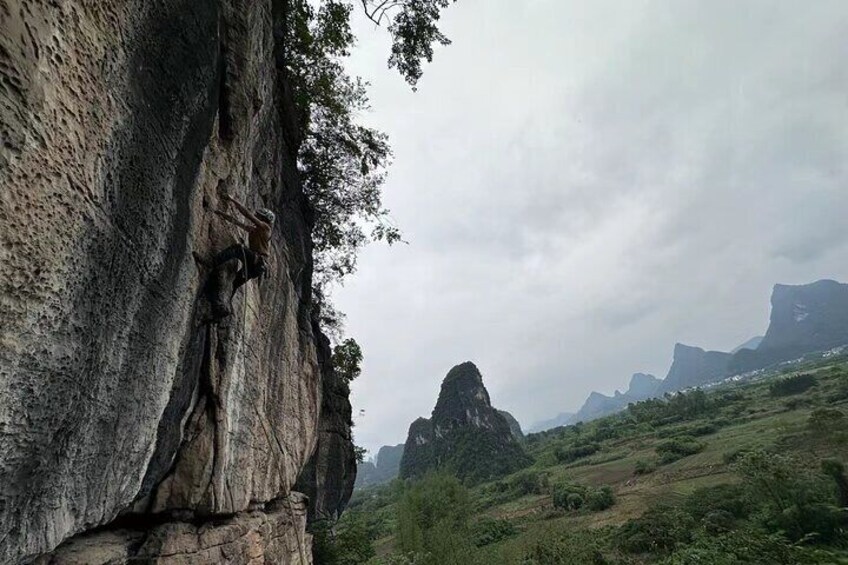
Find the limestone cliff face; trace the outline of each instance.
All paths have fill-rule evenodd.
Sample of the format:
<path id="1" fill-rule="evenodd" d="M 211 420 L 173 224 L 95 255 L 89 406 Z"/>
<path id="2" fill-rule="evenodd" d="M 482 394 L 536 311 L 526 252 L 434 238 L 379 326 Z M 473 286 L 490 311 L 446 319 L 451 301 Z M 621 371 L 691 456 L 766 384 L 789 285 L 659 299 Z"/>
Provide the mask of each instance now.
<path id="1" fill-rule="evenodd" d="M 438 466 L 435 453 L 435 436 L 431 419 L 418 418 L 410 425 L 399 469 L 400 478 L 407 478 L 421 475 Z"/>
<path id="2" fill-rule="evenodd" d="M 286 54 L 279 36 L 286 10 L 285 0 L 255 2 L 168 0 L 111 2 L 0 0 L 0 281 L 0 562 L 16 562 L 39 556 L 57 563 L 118 563 L 136 559 L 166 563 L 310 562 L 309 540 L 304 531 L 306 500 L 292 491 L 296 479 L 312 458 L 316 471 L 307 483 L 322 512 L 337 513 L 344 506 L 354 472 L 346 390 L 336 388 L 322 371 L 310 307 L 311 254 L 309 213 L 295 167 L 301 121 L 289 100 L 282 64 Z M 226 207 L 219 194 L 225 191 L 251 206 L 265 206 L 277 212 L 269 279 L 246 285 L 233 300 L 234 314 L 221 324 L 207 324 L 203 287 L 208 274 L 191 253 L 208 258 L 235 241 L 235 232 L 211 212 Z"/>
<path id="3" fill-rule="evenodd" d="M 766 334 L 755 350 L 741 350 L 733 357 L 732 368 L 738 372 L 764 367 L 774 363 L 793 359 L 807 353 L 826 350 L 838 346 L 848 344 L 848 285 L 831 280 L 822 280 L 803 285 L 775 285 L 772 293 L 770 322 Z"/>
<path id="4" fill-rule="evenodd" d="M 410 427 L 400 467 L 400 476 L 404 478 L 419 476 L 433 469 L 445 469 L 455 474 L 459 478 L 472 483 L 498 476 L 502 476 L 526 466 L 531 461 L 512 431 L 506 418 L 493 407 L 479 371 L 473 363 L 465 362 L 452 368 L 444 379 L 438 399 L 430 419 L 418 418 Z"/>
<path id="5" fill-rule="evenodd" d="M 322 368 L 323 390 L 318 440 L 316 450 L 299 477 L 295 487 L 299 491 L 305 493 L 310 498 L 309 515 L 310 521 L 323 520 L 335 521 L 339 518 L 351 497 L 357 475 L 357 463 L 353 448 L 352 425 L 352 408 L 349 400 L 350 390 L 348 385 L 333 371 L 329 361 L 331 351 L 328 339 L 315 328 L 319 338 L 318 353 Z"/>

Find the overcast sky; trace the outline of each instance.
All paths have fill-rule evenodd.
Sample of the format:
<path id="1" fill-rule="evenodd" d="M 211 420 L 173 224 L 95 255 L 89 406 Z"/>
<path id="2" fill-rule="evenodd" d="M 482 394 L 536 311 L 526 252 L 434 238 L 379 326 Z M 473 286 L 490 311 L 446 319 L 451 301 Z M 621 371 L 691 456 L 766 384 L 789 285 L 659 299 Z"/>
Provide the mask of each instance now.
<path id="1" fill-rule="evenodd" d="M 347 317 L 347 329 L 365 351 L 364 373 L 354 384 L 355 436 L 357 443 L 371 449 L 404 441 L 411 421 L 432 411 L 442 378 L 453 365 L 471 359 L 480 369 L 495 406 L 512 412 L 524 426 L 579 408 L 589 393 L 625 389 L 631 373 L 642 371 L 665 377 L 675 341 L 725 351 L 766 330 L 773 283 L 801 284 L 824 278 L 848 279 L 848 1 L 707 0 L 460 0 L 445 13 L 442 27 L 454 44 L 438 51 L 415 93 L 385 65 L 389 45 L 384 35 L 361 23 L 350 69 L 370 81 L 373 111 L 365 120 L 390 134 L 395 156 L 384 198 L 410 245 L 372 246 L 361 254 L 359 271 L 335 295 Z"/>

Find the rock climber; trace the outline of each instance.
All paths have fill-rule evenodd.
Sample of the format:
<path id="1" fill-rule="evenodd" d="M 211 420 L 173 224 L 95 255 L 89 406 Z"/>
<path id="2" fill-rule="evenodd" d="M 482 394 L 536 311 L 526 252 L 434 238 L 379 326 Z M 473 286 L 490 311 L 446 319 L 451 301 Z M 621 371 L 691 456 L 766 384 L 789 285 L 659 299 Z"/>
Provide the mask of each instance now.
<path id="1" fill-rule="evenodd" d="M 236 200 L 228 195 L 223 195 L 224 200 L 232 203 L 237 209 L 250 223 L 245 223 L 224 212 L 216 210 L 216 213 L 229 222 L 247 231 L 248 235 L 248 246 L 237 243 L 220 252 L 215 259 L 215 266 L 218 267 L 233 259 L 238 259 L 242 265 L 235 278 L 232 289 L 233 295 L 238 288 L 248 281 L 265 275 L 268 269 L 267 262 L 270 250 L 270 244 L 275 217 L 273 212 L 265 208 L 261 208 L 253 212 Z"/>

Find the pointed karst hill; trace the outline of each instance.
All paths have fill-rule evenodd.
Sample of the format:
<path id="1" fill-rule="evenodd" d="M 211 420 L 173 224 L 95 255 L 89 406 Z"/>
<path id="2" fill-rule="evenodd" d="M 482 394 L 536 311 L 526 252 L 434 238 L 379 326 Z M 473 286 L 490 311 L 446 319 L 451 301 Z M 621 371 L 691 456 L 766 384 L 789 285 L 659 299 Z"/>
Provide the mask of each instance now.
<path id="1" fill-rule="evenodd" d="M 509 474 L 530 464 L 532 459 L 527 455 L 513 431 L 507 418 L 493 407 L 479 371 L 473 363 L 466 362 L 452 368 L 442 383 L 439 397 L 430 419 L 420 418 L 411 424 L 400 467 L 400 477 L 405 478 L 419 477 L 432 470 L 446 470 L 466 482 L 473 483 Z"/>
<path id="2" fill-rule="evenodd" d="M 649 399 L 657 394 L 659 386 L 662 381 L 653 375 L 642 373 L 634 373 L 631 378 L 628 390 L 625 394 L 632 399 L 639 400 Z"/>

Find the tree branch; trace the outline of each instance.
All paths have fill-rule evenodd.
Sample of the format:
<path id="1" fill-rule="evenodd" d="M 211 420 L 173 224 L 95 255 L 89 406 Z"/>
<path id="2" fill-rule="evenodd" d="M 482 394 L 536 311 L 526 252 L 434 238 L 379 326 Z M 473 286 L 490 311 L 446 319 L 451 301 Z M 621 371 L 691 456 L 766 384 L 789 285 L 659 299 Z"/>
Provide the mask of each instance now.
<path id="1" fill-rule="evenodd" d="M 366 17 L 378 26 L 381 26 L 384 18 L 388 20 L 388 11 L 400 4 L 400 0 L 384 0 L 369 12 L 369 0 L 360 0 Z"/>

